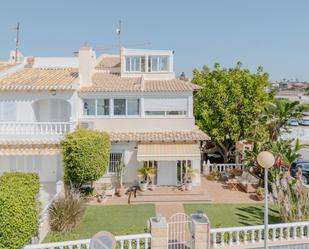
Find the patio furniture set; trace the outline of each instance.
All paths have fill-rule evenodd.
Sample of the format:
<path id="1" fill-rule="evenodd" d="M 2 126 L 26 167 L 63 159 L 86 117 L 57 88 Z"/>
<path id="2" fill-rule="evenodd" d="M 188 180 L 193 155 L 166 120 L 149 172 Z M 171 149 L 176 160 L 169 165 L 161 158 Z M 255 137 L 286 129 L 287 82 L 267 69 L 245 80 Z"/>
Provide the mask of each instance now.
<path id="1" fill-rule="evenodd" d="M 242 189 L 247 193 L 255 193 L 257 188 L 261 185 L 261 179 L 258 178 L 249 172 L 247 171 L 242 171 L 240 174 L 239 170 L 231 169 L 232 170 L 228 169 L 227 170 L 221 173 L 220 174 L 220 179 L 226 183 L 230 190 L 238 190 L 238 187 Z"/>

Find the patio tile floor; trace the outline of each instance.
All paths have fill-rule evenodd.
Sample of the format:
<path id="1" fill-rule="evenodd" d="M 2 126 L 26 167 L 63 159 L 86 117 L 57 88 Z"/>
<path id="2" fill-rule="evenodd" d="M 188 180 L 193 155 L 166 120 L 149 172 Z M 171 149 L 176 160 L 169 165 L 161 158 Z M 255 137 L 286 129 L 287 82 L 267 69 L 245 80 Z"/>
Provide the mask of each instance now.
<path id="1" fill-rule="evenodd" d="M 202 177 L 201 182 L 201 186 L 194 188 L 190 191 L 182 191 L 175 187 L 157 187 L 154 191 L 148 190 L 144 192 L 137 191 L 137 196 L 135 199 L 132 194 L 131 200 L 131 204 L 152 203 L 220 203 L 233 203 L 237 204 L 254 203 L 262 203 L 262 201 L 258 201 L 255 194 L 251 193 L 247 193 L 240 189 L 236 190 L 231 190 L 224 182 L 218 181 L 212 181 L 205 178 L 207 177 Z M 109 197 L 101 204 L 115 205 L 128 204 L 128 195 L 125 195 L 121 197 L 115 196 Z M 93 201 L 89 204 L 100 204 Z"/>

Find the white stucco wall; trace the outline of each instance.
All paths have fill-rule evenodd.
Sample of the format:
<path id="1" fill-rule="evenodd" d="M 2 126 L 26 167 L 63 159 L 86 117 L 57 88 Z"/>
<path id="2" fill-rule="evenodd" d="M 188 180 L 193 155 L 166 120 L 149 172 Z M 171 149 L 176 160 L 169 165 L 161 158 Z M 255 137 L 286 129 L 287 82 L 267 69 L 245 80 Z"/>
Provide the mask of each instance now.
<path id="1" fill-rule="evenodd" d="M 5 172 L 27 172 L 38 173 L 40 178 L 40 182 L 55 182 L 63 178 L 63 171 L 61 155 L 57 154 L 55 155 L 20 155 L 0 156 L 0 174 L 3 174 Z"/>
<path id="2" fill-rule="evenodd" d="M 16 103 L 16 122 L 36 122 L 35 114 L 35 110 L 34 105 L 35 101 L 45 99 L 43 100 L 52 99 L 59 99 L 68 101 L 71 105 L 72 109 L 72 118 L 73 120 L 77 118 L 78 112 L 77 107 L 78 109 L 77 100 L 77 93 L 69 92 L 57 92 L 54 96 L 51 92 L 45 91 L 38 91 L 34 92 L 34 91 L 30 92 L 0 92 L 0 101 L 11 101 Z"/>

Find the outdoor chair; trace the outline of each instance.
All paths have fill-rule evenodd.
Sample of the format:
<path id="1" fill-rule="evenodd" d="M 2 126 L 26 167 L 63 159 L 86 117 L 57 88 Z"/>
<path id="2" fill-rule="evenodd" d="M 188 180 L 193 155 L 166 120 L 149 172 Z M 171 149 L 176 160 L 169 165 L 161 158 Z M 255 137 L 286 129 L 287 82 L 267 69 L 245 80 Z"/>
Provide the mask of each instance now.
<path id="1" fill-rule="evenodd" d="M 250 193 L 255 193 L 255 192 L 257 188 L 260 184 L 260 179 L 253 175 L 247 171 L 243 171 L 241 176 L 235 176 L 235 178 L 239 183 L 239 185 L 245 192 Z"/>

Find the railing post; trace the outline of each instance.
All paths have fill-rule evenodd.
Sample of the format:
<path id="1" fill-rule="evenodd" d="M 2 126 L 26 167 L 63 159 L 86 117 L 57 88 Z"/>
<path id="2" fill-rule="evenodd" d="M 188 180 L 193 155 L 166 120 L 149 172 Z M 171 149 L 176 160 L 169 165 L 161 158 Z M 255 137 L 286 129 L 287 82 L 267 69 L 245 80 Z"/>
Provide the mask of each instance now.
<path id="1" fill-rule="evenodd" d="M 154 217 L 150 219 L 151 242 L 151 249 L 166 249 L 168 246 L 168 227 L 167 222 L 165 217 Z"/>
<path id="2" fill-rule="evenodd" d="M 204 214 L 203 215 L 197 214 L 192 214 L 191 217 L 192 217 L 193 227 L 193 235 L 195 240 L 194 243 L 194 249 L 210 249 L 210 226 L 208 217 Z"/>

